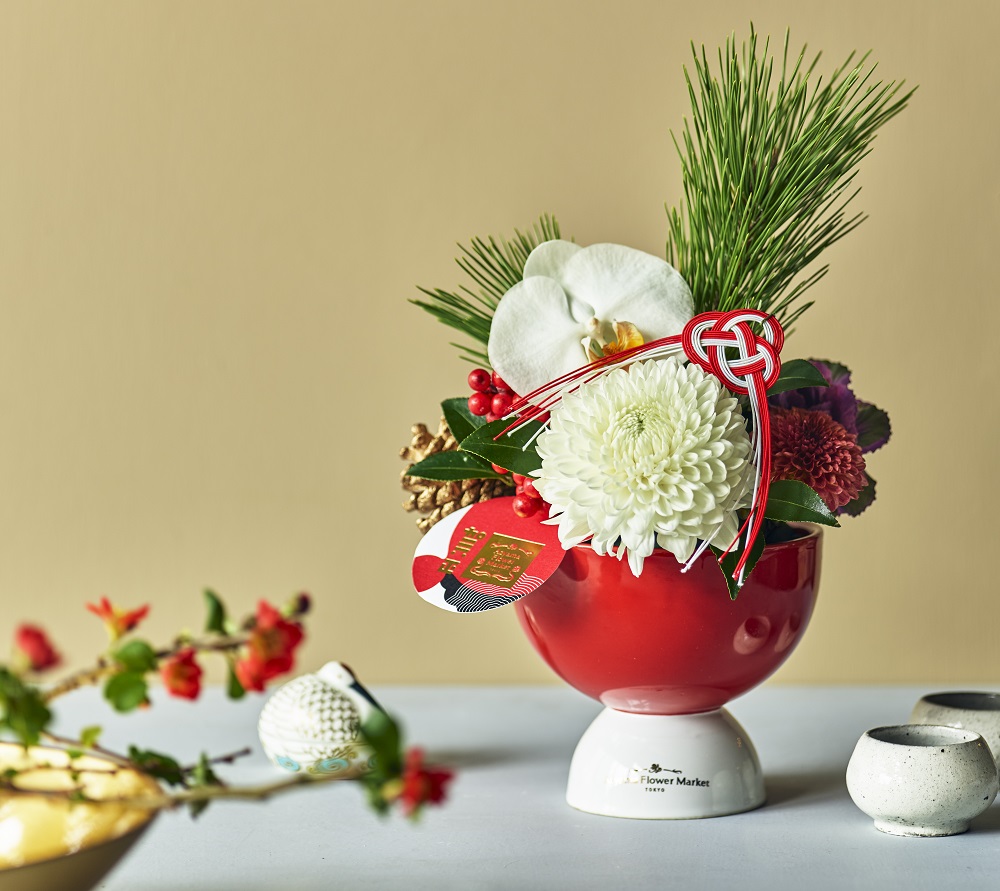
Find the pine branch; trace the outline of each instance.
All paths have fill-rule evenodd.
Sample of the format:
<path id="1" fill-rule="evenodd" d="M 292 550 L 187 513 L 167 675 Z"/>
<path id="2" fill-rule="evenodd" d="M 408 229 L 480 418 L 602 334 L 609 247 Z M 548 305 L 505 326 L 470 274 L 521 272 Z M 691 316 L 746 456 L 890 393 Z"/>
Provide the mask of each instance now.
<path id="1" fill-rule="evenodd" d="M 461 286 L 458 291 L 449 292 L 442 289 L 418 288 L 428 299 L 411 301 L 445 324 L 484 344 L 488 342 L 493 313 L 502 296 L 522 279 L 524 265 L 529 254 L 539 243 L 561 238 L 558 222 L 552 215 L 543 215 L 532 227 L 523 233 L 516 229 L 512 240 L 490 236 L 486 239 L 474 238 L 468 246 L 458 245 L 462 255 L 455 261 L 476 287 Z M 465 353 L 464 358 L 489 368 L 486 351 L 458 344 L 451 344 Z"/>
<path id="2" fill-rule="evenodd" d="M 760 53 L 752 26 L 749 41 L 738 48 L 732 37 L 718 56 L 718 76 L 714 75 L 704 47 L 699 55 L 693 44 L 694 71 L 685 73 L 693 114 L 674 144 L 681 158 L 684 200 L 680 208 L 669 211 L 668 259 L 682 272 L 692 289 L 696 312 L 750 307 L 774 314 L 788 331 L 811 303 L 801 301 L 802 295 L 826 274 L 826 265 L 801 278 L 803 271 L 826 249 L 862 223 L 865 216 L 846 212 L 859 189 L 854 185 L 858 162 L 869 153 L 876 131 L 905 107 L 914 91 L 899 95 L 903 84 L 874 82 L 874 66 L 867 66 L 867 55 L 853 63 L 854 53 L 824 82 L 814 74 L 820 56 L 806 63 L 806 47 L 790 62 L 787 32 L 775 86 L 775 59 L 766 40 Z"/>

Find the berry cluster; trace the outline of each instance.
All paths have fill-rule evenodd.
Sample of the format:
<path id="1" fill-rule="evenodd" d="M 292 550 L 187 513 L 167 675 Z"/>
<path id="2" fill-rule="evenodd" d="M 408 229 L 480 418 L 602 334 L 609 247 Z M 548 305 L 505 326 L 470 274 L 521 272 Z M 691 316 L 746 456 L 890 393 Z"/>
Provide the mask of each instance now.
<path id="1" fill-rule="evenodd" d="M 545 507 L 545 503 L 537 491 L 531 478 L 517 474 L 513 474 L 513 478 L 516 488 L 516 494 L 511 507 L 517 515 L 525 518 L 533 516 Z"/>
<path id="2" fill-rule="evenodd" d="M 492 373 L 482 368 L 476 368 L 468 374 L 468 383 L 473 392 L 468 399 L 469 410 L 473 415 L 486 417 L 487 422 L 492 422 L 505 416 L 516 398 L 516 395 L 496 373 Z"/>

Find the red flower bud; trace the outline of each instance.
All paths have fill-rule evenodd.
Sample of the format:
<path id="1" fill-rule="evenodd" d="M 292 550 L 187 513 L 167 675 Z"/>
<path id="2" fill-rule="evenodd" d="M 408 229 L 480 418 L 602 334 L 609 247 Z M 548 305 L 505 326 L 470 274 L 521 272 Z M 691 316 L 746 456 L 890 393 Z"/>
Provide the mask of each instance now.
<path id="1" fill-rule="evenodd" d="M 116 641 L 126 633 L 132 630 L 145 618 L 149 611 L 149 605 L 145 605 L 133 610 L 124 610 L 111 603 L 107 597 L 102 597 L 99 604 L 86 604 L 87 609 L 102 619 L 112 641 Z"/>
<path id="2" fill-rule="evenodd" d="M 16 629 L 14 643 L 15 651 L 22 657 L 32 671 L 43 671 L 59 665 L 61 661 L 61 656 L 54 648 L 46 633 L 42 628 L 29 624 L 22 624 Z"/>
<path id="3" fill-rule="evenodd" d="M 443 802 L 446 796 L 446 785 L 453 777 L 453 773 L 446 769 L 432 766 L 424 767 L 424 752 L 419 748 L 412 748 L 406 753 L 402 778 L 402 789 L 399 799 L 403 812 L 406 816 L 415 816 L 425 803 L 438 804 Z"/>
<path id="4" fill-rule="evenodd" d="M 195 651 L 191 648 L 186 648 L 164 661 L 160 668 L 160 674 L 164 685 L 171 694 L 178 697 L 193 700 L 200 696 L 202 671 L 195 659 Z"/>

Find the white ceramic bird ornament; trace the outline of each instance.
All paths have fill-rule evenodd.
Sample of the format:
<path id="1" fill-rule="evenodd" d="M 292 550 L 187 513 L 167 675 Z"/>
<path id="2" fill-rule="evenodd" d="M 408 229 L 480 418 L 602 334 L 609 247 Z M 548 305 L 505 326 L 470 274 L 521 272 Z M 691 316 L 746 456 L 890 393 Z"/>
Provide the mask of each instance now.
<path id="1" fill-rule="evenodd" d="M 348 778 L 370 770 L 373 753 L 361 740 L 360 726 L 376 710 L 382 710 L 370 692 L 362 686 L 348 667 L 338 662 L 329 662 L 316 673 L 303 675 L 279 687 L 264 704 L 258 723 L 259 738 L 266 754 L 275 765 L 285 771 L 327 775 L 338 774 Z"/>

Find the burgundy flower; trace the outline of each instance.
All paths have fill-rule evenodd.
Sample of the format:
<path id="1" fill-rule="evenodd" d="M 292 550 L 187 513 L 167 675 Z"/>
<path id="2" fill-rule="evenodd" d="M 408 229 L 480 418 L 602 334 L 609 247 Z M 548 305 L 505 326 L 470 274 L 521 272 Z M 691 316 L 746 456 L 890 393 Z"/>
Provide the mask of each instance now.
<path id="1" fill-rule="evenodd" d="M 17 629 L 15 633 L 14 645 L 16 653 L 32 671 L 43 671 L 57 666 L 61 661 L 61 656 L 54 648 L 45 631 L 40 627 L 29 624 L 22 624 Z"/>
<path id="2" fill-rule="evenodd" d="M 854 500 L 869 481 L 865 473 L 865 460 L 857 443 L 857 438 L 823 411 L 811 411 L 799 408 L 779 409 L 771 411 L 771 437 L 772 441 L 771 480 L 797 480 L 808 485 L 818 493 L 831 511 L 836 511 Z"/>

